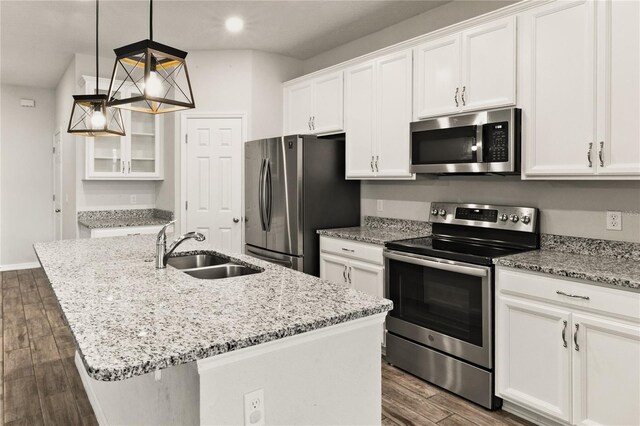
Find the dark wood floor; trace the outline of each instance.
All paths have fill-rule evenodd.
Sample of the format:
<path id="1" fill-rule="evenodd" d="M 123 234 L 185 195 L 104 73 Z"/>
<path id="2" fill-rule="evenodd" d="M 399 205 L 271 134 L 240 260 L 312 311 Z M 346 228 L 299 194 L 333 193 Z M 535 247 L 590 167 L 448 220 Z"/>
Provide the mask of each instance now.
<path id="1" fill-rule="evenodd" d="M 49 282 L 41 269 L 18 271 L 2 272 L 0 281 L 2 313 L 0 323 L 2 330 L 2 362 L 0 412 L 5 425 L 98 425 L 74 363 L 75 343 L 68 327 L 65 323 Z M 382 425 L 437 425 L 446 426 L 475 425 L 483 426 L 494 425 L 530 425 L 530 423 L 502 411 L 490 412 L 416 378 L 382 361 Z"/>

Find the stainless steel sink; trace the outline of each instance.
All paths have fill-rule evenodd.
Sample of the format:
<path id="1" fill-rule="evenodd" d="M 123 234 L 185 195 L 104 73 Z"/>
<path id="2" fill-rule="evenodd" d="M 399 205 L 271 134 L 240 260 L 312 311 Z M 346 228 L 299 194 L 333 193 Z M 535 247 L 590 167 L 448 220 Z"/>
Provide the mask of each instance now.
<path id="1" fill-rule="evenodd" d="M 168 257 L 167 264 L 177 269 L 183 270 L 208 267 L 217 265 L 221 265 L 230 263 L 229 259 L 211 254 L 195 254 L 193 255 L 188 255 L 172 257 Z"/>
<path id="2" fill-rule="evenodd" d="M 201 279 L 218 279 L 242 276 L 261 272 L 261 271 L 242 265 L 229 263 L 224 265 L 215 266 L 198 269 L 185 270 L 183 272 L 193 277 Z"/>

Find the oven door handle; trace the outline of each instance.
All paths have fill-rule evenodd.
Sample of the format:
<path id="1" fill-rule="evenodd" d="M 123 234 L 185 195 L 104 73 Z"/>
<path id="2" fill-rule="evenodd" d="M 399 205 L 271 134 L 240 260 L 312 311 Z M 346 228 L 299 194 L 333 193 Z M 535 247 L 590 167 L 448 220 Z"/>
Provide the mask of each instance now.
<path id="1" fill-rule="evenodd" d="M 481 277 L 485 277 L 488 273 L 486 269 L 449 263 L 434 261 L 408 255 L 404 254 L 400 255 L 393 252 L 385 252 L 384 255 L 386 258 L 399 261 L 432 268 L 473 276 Z"/>

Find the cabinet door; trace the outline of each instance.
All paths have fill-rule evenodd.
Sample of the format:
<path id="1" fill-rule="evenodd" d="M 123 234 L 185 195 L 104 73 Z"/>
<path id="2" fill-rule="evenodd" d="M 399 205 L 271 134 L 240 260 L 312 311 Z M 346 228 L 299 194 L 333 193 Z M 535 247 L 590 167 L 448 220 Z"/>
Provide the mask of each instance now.
<path id="1" fill-rule="evenodd" d="M 307 80 L 284 88 L 284 122 L 284 134 L 311 134 L 312 96 L 313 88 L 311 79 Z"/>
<path id="2" fill-rule="evenodd" d="M 516 92 L 516 16 L 485 24 L 462 33 L 462 50 L 463 54 L 462 65 L 462 85 L 460 98 L 462 110 L 472 110 L 514 105 Z"/>
<path id="3" fill-rule="evenodd" d="M 160 177 L 160 117 L 157 115 L 149 114 L 133 111 L 127 111 L 129 122 L 127 154 L 127 176 L 133 178 L 155 178 Z"/>
<path id="4" fill-rule="evenodd" d="M 414 69 L 414 116 L 415 120 L 446 114 L 458 112 L 461 106 L 460 99 L 461 84 L 460 65 L 461 59 L 460 34 L 429 42 L 414 49 L 415 62 Z"/>
<path id="5" fill-rule="evenodd" d="M 571 342 L 571 350 L 573 354 L 573 424 L 582 425 L 640 425 L 640 326 L 624 324 L 616 321 L 583 314 L 572 314 L 574 327 L 572 333 L 578 328 L 576 339 L 578 346 Z"/>
<path id="6" fill-rule="evenodd" d="M 412 175 L 409 170 L 410 148 L 410 129 L 412 101 L 412 52 L 409 50 L 384 57 L 376 61 L 376 89 L 378 110 L 376 123 L 377 139 L 374 165 L 378 177 L 411 177 Z"/>
<path id="7" fill-rule="evenodd" d="M 345 72 L 345 103 L 346 129 L 346 178 L 358 178 L 375 176 L 374 169 L 374 161 L 372 149 L 375 136 L 374 129 L 375 99 L 375 62 L 372 61 L 349 68 Z"/>
<path id="8" fill-rule="evenodd" d="M 384 272 L 384 267 L 354 260 L 349 260 L 347 276 L 349 285 L 355 289 L 363 292 L 372 296 L 382 298 L 383 296 Z"/>
<path id="9" fill-rule="evenodd" d="M 594 3 L 590 1 L 574 2 L 555 2 L 535 9 L 519 17 L 518 21 L 519 37 L 518 53 L 519 57 L 519 98 L 522 102 L 523 114 L 523 145 L 526 149 L 525 174 L 530 175 L 593 175 L 596 161 L 595 118 L 595 40 Z"/>
<path id="10" fill-rule="evenodd" d="M 343 96 L 344 92 L 343 81 L 343 74 L 342 71 L 330 74 L 314 79 L 313 90 L 312 133 L 319 134 L 324 134 L 343 131 Z"/>
<path id="11" fill-rule="evenodd" d="M 496 382 L 497 394 L 504 399 L 568 422 L 570 415 L 571 376 L 570 313 L 564 310 L 518 298 L 507 297 L 500 295 L 498 299 L 496 329 Z"/>
<path id="12" fill-rule="evenodd" d="M 336 283 L 347 285 L 347 279 L 348 261 L 345 259 L 340 257 L 322 253 L 320 256 L 320 278 Z"/>
<path id="13" fill-rule="evenodd" d="M 640 175 L 640 95 L 640 9 L 640 1 L 608 1 L 598 3 L 599 30 L 602 27 L 598 69 L 601 91 L 598 98 L 605 101 L 598 103 L 600 120 L 599 125 L 597 170 L 600 175 L 625 175 L 636 176 Z"/>

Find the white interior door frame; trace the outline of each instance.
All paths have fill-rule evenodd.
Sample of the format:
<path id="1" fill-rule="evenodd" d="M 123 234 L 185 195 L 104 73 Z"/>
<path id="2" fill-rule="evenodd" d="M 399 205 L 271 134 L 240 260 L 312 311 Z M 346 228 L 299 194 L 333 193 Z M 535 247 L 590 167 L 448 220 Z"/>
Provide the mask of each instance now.
<path id="1" fill-rule="evenodd" d="M 52 239 L 56 240 L 56 222 L 59 222 L 60 234 L 58 239 L 62 239 L 62 228 L 63 222 L 61 213 L 56 213 L 56 203 L 61 204 L 61 200 L 58 198 L 62 197 L 62 172 L 63 174 L 61 164 L 59 168 L 59 175 L 57 180 L 58 184 L 58 188 L 56 188 L 56 156 L 62 158 L 62 134 L 63 130 L 60 126 L 55 132 L 52 139 L 52 172 L 55 176 L 52 176 L 52 207 L 51 214 L 53 215 L 52 226 Z M 56 146 L 56 138 L 59 138 L 59 142 Z M 53 199 L 53 196 L 57 197 L 58 199 Z"/>
<path id="2" fill-rule="evenodd" d="M 179 223 L 181 233 L 187 232 L 187 211 L 186 207 L 187 197 L 187 147 L 186 138 L 188 127 L 188 119 L 240 119 L 242 124 L 241 168 L 241 214 L 242 222 L 244 219 L 244 190 L 245 186 L 244 177 L 244 145 L 248 138 L 248 123 L 247 114 L 243 112 L 182 112 L 180 120 L 180 209 L 180 217 Z M 244 246 L 244 226 L 241 227 L 241 245 Z"/>

